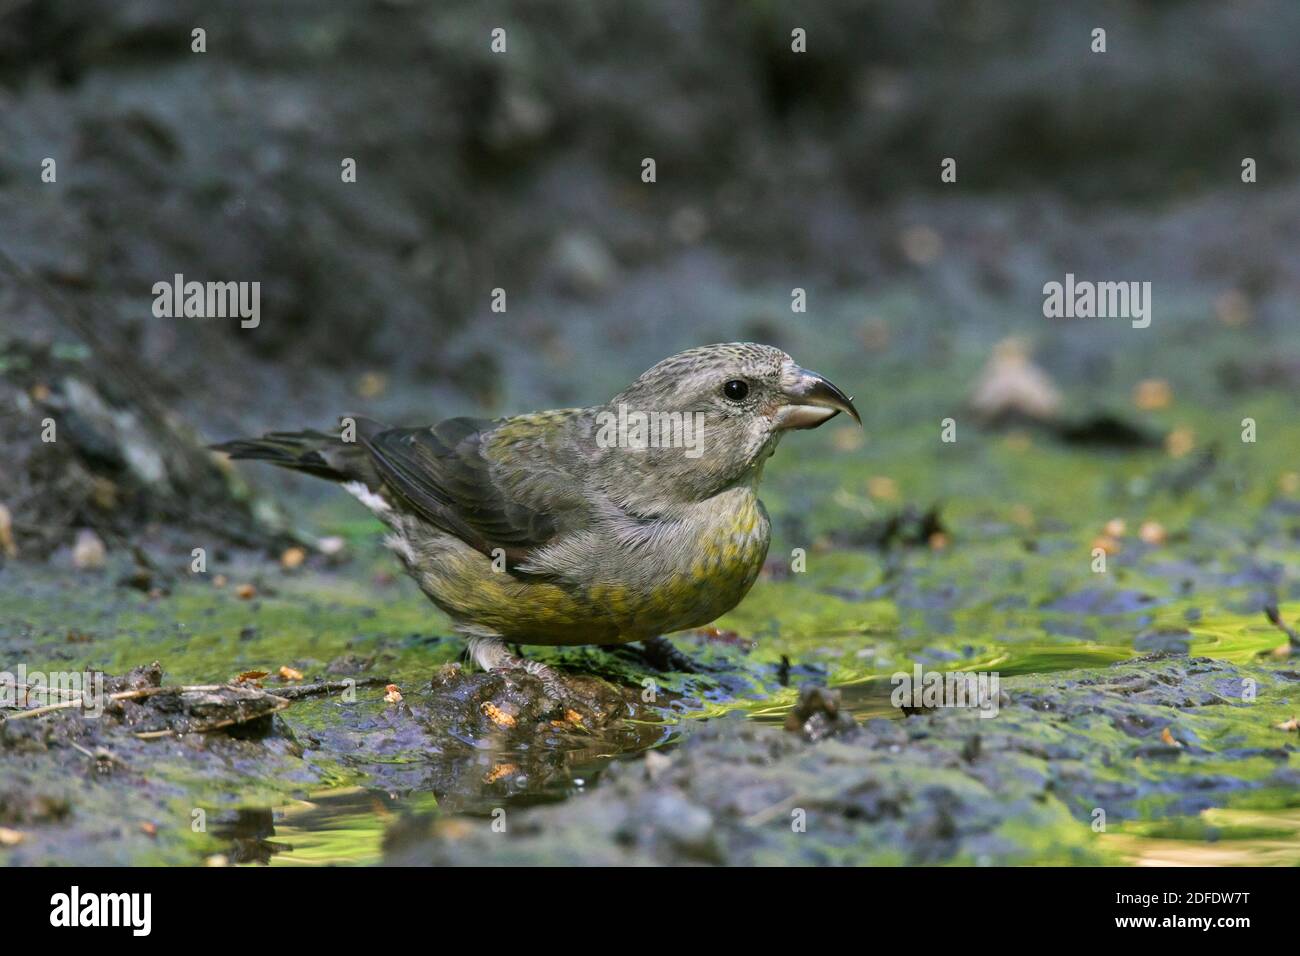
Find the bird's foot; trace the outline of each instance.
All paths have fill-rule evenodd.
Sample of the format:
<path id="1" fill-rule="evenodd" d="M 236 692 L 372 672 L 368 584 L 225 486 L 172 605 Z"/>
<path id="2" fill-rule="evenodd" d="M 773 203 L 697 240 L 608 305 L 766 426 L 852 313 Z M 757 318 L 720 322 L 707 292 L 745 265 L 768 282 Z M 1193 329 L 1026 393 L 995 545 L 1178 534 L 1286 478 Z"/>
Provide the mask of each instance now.
<path id="1" fill-rule="evenodd" d="M 662 672 L 676 672 L 698 674 L 707 672 L 708 668 L 698 662 L 689 655 L 677 649 L 668 638 L 661 636 L 642 641 L 642 658 L 652 667 Z"/>
<path id="2" fill-rule="evenodd" d="M 513 664 L 507 666 L 513 666 L 540 680 L 547 698 L 559 704 L 567 703 L 572 697 L 563 682 L 553 670 L 543 663 L 519 657 L 512 657 Z"/>
<path id="3" fill-rule="evenodd" d="M 550 700 L 560 704 L 567 702 L 571 696 L 558 674 L 542 662 L 528 659 L 510 652 L 502 639 L 495 637 L 472 636 L 468 640 L 469 654 L 483 671 L 518 670 L 536 678 L 541 682 L 545 696 Z"/>

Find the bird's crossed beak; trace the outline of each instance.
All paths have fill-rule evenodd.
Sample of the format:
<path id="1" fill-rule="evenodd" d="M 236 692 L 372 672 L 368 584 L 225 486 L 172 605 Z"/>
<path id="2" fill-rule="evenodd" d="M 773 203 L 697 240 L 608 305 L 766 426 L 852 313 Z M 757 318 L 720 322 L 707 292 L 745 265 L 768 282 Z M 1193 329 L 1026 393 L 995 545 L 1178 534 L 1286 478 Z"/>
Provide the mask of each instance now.
<path id="1" fill-rule="evenodd" d="M 842 411 L 848 414 L 861 426 L 861 419 L 850 397 L 834 384 L 816 372 L 794 367 L 785 376 L 782 390 L 789 402 L 776 410 L 777 428 L 783 430 L 816 428 Z"/>

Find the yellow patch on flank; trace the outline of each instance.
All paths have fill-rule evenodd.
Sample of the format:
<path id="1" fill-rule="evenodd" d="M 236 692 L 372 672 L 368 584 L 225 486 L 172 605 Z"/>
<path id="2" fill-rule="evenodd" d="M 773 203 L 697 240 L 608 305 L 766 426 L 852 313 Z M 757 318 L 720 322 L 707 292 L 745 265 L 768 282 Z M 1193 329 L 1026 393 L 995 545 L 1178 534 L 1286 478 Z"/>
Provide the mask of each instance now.
<path id="1" fill-rule="evenodd" d="M 628 613 L 633 610 L 629 589 L 622 585 L 605 583 L 593 586 L 590 590 L 591 598 L 616 614 Z"/>

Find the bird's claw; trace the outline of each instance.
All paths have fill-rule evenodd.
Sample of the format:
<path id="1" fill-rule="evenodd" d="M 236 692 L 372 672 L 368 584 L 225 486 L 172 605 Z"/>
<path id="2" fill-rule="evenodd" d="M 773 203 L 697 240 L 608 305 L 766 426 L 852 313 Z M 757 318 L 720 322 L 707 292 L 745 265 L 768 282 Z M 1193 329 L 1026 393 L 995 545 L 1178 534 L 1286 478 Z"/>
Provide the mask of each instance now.
<path id="1" fill-rule="evenodd" d="M 661 636 L 642 641 L 642 656 L 646 663 L 662 672 L 677 672 L 695 674 L 707 673 L 709 669 L 687 654 L 677 649 L 667 638 Z"/>
<path id="2" fill-rule="evenodd" d="M 547 700 L 557 705 L 565 705 L 571 701 L 572 695 L 560 677 L 548 666 L 540 662 L 520 657 L 512 658 L 511 666 L 517 668 L 525 673 L 538 679 L 541 683 L 544 695 Z"/>

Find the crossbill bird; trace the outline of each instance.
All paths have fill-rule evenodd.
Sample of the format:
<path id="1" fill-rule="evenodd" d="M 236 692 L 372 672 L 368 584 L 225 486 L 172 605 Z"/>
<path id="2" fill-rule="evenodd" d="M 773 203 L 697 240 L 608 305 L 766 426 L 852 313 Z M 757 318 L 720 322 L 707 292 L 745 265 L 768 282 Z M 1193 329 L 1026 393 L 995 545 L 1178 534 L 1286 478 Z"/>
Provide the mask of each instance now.
<path id="1" fill-rule="evenodd" d="M 393 428 L 359 417 L 339 432 L 278 432 L 212 446 L 236 459 L 257 459 L 340 483 L 391 529 L 385 540 L 429 599 L 449 616 L 482 669 L 519 668 L 542 678 L 553 697 L 559 683 L 546 666 L 511 654 L 507 644 L 577 645 L 659 640 L 662 634 L 707 624 L 739 604 L 760 574 L 770 543 L 770 521 L 756 494 L 764 464 L 788 430 L 815 428 L 843 411 L 861 423 L 850 396 L 818 374 L 801 368 L 782 350 L 762 344 L 732 343 L 693 348 L 657 363 L 606 404 L 526 414 L 493 420 L 460 417 L 422 428 Z"/>

